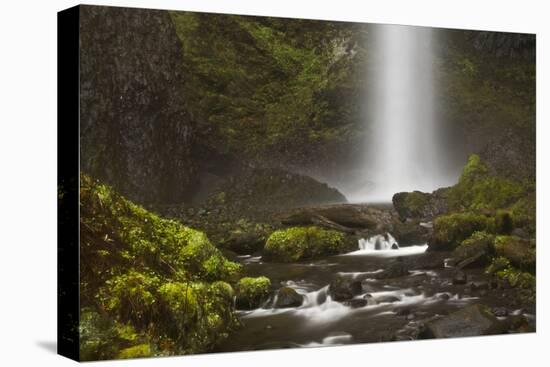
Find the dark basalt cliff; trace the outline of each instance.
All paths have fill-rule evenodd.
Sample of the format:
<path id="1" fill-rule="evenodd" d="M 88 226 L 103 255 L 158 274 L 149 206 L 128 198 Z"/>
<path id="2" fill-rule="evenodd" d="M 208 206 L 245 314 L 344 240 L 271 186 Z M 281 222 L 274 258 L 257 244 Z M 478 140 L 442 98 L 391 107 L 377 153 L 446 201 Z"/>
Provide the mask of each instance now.
<path id="1" fill-rule="evenodd" d="M 81 31 L 80 35 L 81 55 L 81 104 L 80 108 L 81 124 L 81 169 L 114 186 L 126 196 L 139 202 L 178 202 L 184 200 L 192 186 L 195 169 L 191 158 L 192 120 L 187 110 L 182 89 L 184 78 L 181 69 L 182 56 L 180 43 L 168 12 L 160 11 L 107 7 L 81 6 Z"/>

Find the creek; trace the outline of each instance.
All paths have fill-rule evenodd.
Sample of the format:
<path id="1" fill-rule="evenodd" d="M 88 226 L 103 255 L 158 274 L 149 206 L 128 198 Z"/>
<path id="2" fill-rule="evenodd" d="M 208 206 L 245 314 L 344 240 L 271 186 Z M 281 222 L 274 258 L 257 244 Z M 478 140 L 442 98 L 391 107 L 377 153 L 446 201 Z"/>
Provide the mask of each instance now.
<path id="1" fill-rule="evenodd" d="M 444 315 L 470 304 L 479 303 L 492 307 L 509 306 L 506 291 L 473 291 L 464 285 L 453 284 L 453 277 L 457 270 L 443 265 L 438 269 L 424 269 L 414 266 L 416 260 L 429 255 L 426 244 L 391 249 L 395 241 L 392 237 L 376 236 L 359 242 L 357 251 L 327 258 L 290 264 L 263 262 L 261 256 L 244 255 L 240 257 L 248 276 L 268 276 L 276 288 L 291 287 L 304 298 L 300 307 L 274 308 L 274 296 L 257 310 L 237 310 L 243 326 L 232 334 L 222 345 L 218 346 L 217 351 L 255 350 L 281 348 L 326 346 L 385 341 L 417 339 L 423 322 L 438 315 Z M 361 282 L 361 291 L 350 300 L 342 302 L 333 301 L 328 291 L 330 282 L 337 277 Z M 378 277 L 384 270 L 404 260 L 413 265 L 406 275 L 388 278 Z M 483 284 L 486 279 L 482 269 L 468 270 L 468 281 Z"/>

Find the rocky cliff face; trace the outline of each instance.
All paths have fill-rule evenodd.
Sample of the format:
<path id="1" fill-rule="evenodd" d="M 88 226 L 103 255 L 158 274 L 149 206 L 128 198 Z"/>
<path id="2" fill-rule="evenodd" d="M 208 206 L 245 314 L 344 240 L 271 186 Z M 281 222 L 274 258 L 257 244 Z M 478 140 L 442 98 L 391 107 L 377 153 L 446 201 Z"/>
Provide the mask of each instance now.
<path id="1" fill-rule="evenodd" d="M 80 58 L 81 62 L 81 104 L 80 108 L 81 148 L 81 169 L 86 172 L 114 186 L 127 197 L 142 203 L 180 202 L 186 198 L 192 186 L 195 168 L 191 159 L 192 120 L 186 108 L 182 89 L 184 77 L 181 71 L 181 46 L 168 12 L 162 11 L 109 7 L 81 6 Z"/>

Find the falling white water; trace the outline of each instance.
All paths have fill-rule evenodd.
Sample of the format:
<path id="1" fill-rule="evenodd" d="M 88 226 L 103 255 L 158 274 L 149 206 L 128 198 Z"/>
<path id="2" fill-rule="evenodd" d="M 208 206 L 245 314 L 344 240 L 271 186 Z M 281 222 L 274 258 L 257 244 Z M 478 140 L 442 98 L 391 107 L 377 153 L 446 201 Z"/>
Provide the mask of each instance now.
<path id="1" fill-rule="evenodd" d="M 437 107 L 440 101 L 436 100 L 435 66 L 434 35 L 432 29 L 408 26 L 382 25 L 377 27 L 373 33 L 374 43 L 372 59 L 368 66 L 368 74 L 371 85 L 366 101 L 365 121 L 369 123 L 369 137 L 366 142 L 364 175 L 370 183 L 349 196 L 352 201 L 377 202 L 390 202 L 394 193 L 415 190 L 430 192 L 438 188 L 452 184 L 453 179 L 448 178 L 442 159 L 445 155 L 444 147 L 439 145 Z"/>
<path id="2" fill-rule="evenodd" d="M 376 235 L 371 237 L 367 239 L 362 238 L 358 241 L 360 250 L 387 250 L 392 249 L 396 250 L 399 249 L 398 243 L 394 237 L 391 234 L 387 233 L 383 235 Z"/>
<path id="3" fill-rule="evenodd" d="M 358 250 L 343 255 L 341 256 L 360 255 L 366 255 L 382 257 L 395 257 L 419 254 L 425 252 L 428 246 L 426 244 L 413 246 L 399 247 L 397 240 L 389 233 L 384 233 L 386 234 L 372 236 L 366 239 L 362 238 L 358 240 Z"/>

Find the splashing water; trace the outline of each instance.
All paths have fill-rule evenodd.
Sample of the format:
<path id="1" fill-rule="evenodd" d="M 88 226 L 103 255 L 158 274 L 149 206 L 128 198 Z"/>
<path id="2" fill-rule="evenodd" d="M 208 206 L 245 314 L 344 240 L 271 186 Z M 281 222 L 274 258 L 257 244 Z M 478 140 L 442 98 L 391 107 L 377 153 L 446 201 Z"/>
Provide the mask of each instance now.
<path id="1" fill-rule="evenodd" d="M 426 244 L 414 246 L 400 247 L 396 239 L 389 233 L 386 233 L 382 235 L 376 235 L 366 239 L 362 238 L 358 242 L 358 250 L 348 253 L 342 256 L 357 255 L 368 255 L 384 257 L 393 257 L 418 254 L 425 252 L 428 246 Z"/>

